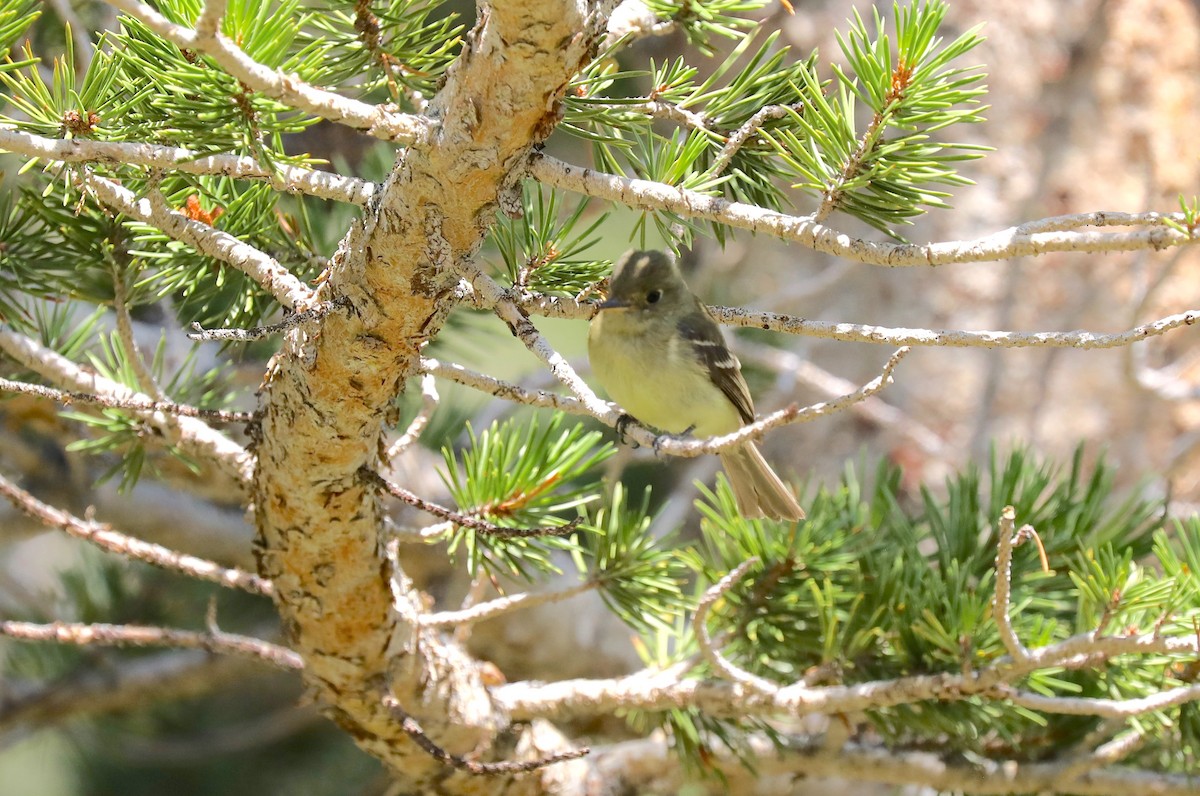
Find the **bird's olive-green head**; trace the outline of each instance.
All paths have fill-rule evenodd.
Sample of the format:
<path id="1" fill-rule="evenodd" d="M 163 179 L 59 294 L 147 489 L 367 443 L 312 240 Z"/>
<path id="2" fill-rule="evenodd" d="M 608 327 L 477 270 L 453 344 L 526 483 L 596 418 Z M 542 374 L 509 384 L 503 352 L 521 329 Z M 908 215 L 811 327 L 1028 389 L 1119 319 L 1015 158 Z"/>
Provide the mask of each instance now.
<path id="1" fill-rule="evenodd" d="M 615 264 L 610 284 L 608 300 L 600 305 L 601 310 L 619 309 L 639 311 L 648 314 L 669 314 L 680 308 L 689 308 L 695 301 L 688 289 L 673 259 L 661 251 L 634 251 L 626 252 Z"/>

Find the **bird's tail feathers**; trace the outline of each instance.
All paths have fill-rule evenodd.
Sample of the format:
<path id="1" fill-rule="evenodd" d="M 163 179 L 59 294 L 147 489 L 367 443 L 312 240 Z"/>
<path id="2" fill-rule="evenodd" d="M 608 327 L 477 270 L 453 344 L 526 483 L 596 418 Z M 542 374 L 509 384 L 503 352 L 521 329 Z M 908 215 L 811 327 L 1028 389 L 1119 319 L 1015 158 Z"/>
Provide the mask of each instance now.
<path id="1" fill-rule="evenodd" d="M 745 518 L 766 518 L 792 521 L 804 519 L 805 513 L 787 487 L 766 461 L 756 446 L 752 442 L 721 450 L 719 455 L 733 491 L 740 511 Z"/>

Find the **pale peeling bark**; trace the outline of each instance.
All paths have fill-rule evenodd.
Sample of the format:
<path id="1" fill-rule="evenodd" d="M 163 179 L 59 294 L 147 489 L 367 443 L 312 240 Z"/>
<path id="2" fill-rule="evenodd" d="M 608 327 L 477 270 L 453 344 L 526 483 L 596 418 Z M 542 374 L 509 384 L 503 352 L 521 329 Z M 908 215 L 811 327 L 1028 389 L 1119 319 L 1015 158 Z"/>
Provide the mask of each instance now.
<path id="1" fill-rule="evenodd" d="M 305 676 L 319 704 L 368 751 L 386 762 L 415 792 L 543 792 L 555 775 L 546 772 L 514 778 L 473 777 L 444 767 L 415 746 L 380 701 L 389 689 L 437 743 L 456 755 L 484 749 L 484 756 L 515 756 L 517 741 L 492 705 L 475 662 L 430 630 L 417 631 L 403 614 L 420 599 L 410 586 L 402 587 L 394 607 L 380 532 L 382 511 L 374 490 L 359 479 L 359 468 L 377 466 L 382 427 L 388 404 L 420 368 L 419 347 L 438 332 L 455 301 L 452 263 L 475 252 L 515 171 L 558 121 L 558 105 L 569 79 L 586 62 L 603 30 L 603 20 L 584 2 L 529 0 L 479 8 L 479 21 L 427 113 L 433 121 L 429 135 L 408 148 L 335 257 L 319 299 L 348 298 L 350 307 L 290 333 L 271 367 L 263 392 L 254 503 L 260 535 L 260 571 L 272 580 L 289 639 L 305 661 Z"/>

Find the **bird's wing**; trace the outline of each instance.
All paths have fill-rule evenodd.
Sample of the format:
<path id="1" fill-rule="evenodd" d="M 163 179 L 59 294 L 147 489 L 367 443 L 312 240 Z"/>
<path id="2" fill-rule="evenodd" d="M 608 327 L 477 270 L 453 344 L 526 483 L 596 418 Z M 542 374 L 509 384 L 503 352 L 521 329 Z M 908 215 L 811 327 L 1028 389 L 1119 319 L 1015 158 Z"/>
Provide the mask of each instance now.
<path id="1" fill-rule="evenodd" d="M 705 307 L 698 304 L 696 311 L 689 313 L 680 320 L 677 327 L 681 336 L 690 343 L 700 362 L 706 369 L 712 381 L 732 403 L 745 423 L 754 422 L 754 411 L 752 399 L 747 385 L 740 371 L 740 363 L 728 348 L 718 324 Z"/>

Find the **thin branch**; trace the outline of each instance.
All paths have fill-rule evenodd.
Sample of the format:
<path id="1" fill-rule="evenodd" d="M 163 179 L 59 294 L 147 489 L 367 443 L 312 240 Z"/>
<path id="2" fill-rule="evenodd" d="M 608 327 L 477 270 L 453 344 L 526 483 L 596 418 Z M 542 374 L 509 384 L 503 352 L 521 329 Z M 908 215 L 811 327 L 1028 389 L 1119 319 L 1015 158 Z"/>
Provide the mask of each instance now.
<path id="1" fill-rule="evenodd" d="M 20 640 L 71 644 L 80 646 L 161 647 L 204 650 L 211 653 L 243 656 L 263 661 L 283 669 L 296 670 L 303 668 L 303 662 L 298 654 L 289 649 L 255 638 L 222 632 L 201 632 L 170 628 L 146 626 L 55 622 L 46 625 L 20 621 L 0 620 L 0 635 Z"/>
<path id="2" fill-rule="evenodd" d="M 434 758 L 445 764 L 475 775 L 498 775 L 528 772 L 553 764 L 583 757 L 590 753 L 590 749 L 585 747 L 529 761 L 504 761 L 492 763 L 483 763 L 450 753 L 436 744 L 423 730 L 418 722 L 404 710 L 397 699 L 392 694 L 385 694 L 382 699 L 383 704 L 401 724 L 402 729 L 420 748 Z"/>
<path id="3" fill-rule="evenodd" d="M 707 627 L 707 618 L 712 606 L 740 581 L 751 567 L 759 563 L 758 557 L 751 557 L 707 589 L 698 604 L 692 622 L 692 627 L 702 654 L 715 671 L 729 681 L 741 685 L 753 692 L 768 694 L 778 690 L 777 685 L 738 667 L 723 656 L 713 643 Z"/>
<path id="4" fill-rule="evenodd" d="M 220 18 L 224 3 L 219 6 L 211 5 L 201 12 L 200 22 L 207 30 L 196 30 L 175 24 L 146 4 L 137 0 L 105 0 L 112 6 L 139 20 L 153 31 L 183 49 L 199 51 L 210 57 L 231 75 L 247 85 L 250 89 L 275 99 L 289 106 L 326 120 L 364 131 L 377 138 L 405 143 L 423 140 L 433 124 L 424 117 L 391 112 L 382 107 L 368 104 L 317 88 L 300 80 L 296 75 L 268 68 L 252 59 L 233 42 L 220 32 Z"/>
<path id="5" fill-rule="evenodd" d="M 1106 349 L 1120 347 L 1200 322 L 1200 309 L 1174 314 L 1116 333 L 1107 334 L 1080 330 L 1063 332 L 1025 332 L 882 327 L 872 325 L 815 321 L 792 315 L 715 305 L 707 307 L 718 321 L 727 325 L 841 341 L 914 346 L 1005 348 L 1066 347 L 1081 349 Z M 595 304 L 559 297 L 529 296 L 519 299 L 519 306 L 527 312 L 547 317 L 571 319 L 590 319 L 595 313 Z"/>
<path id="6" fill-rule="evenodd" d="M 473 262 L 462 261 L 457 264 L 459 272 L 469 283 L 481 302 L 492 309 L 509 327 L 510 331 L 536 356 L 548 367 L 553 375 L 581 402 L 588 413 L 613 427 L 622 416 L 609 404 L 601 400 L 579 376 L 566 359 L 549 345 L 525 313 L 517 304 L 513 297 Z M 654 440 L 648 437 L 644 443 L 651 444 Z"/>
<path id="7" fill-rule="evenodd" d="M 127 358 L 141 389 L 157 401 L 162 401 L 166 398 L 146 363 L 133 333 L 132 320 L 129 313 L 128 299 L 123 273 L 114 266 L 112 276 L 114 295 L 113 305 L 116 318 L 117 334 L 127 354 Z"/>
<path id="8" fill-rule="evenodd" d="M 869 264 L 893 267 L 908 266 L 935 266 L 953 263 L 988 262 L 1059 252 L 1089 253 L 1159 249 L 1196 243 L 1200 235 L 1182 232 L 1161 222 L 1166 218 L 1182 221 L 1181 214 L 1147 214 L 1130 218 L 1146 219 L 1149 228 L 1131 232 L 1107 233 L 1074 230 L 1068 227 L 1044 232 L 1012 227 L 975 240 L 934 243 L 922 245 L 885 243 L 856 238 L 817 223 L 812 216 L 790 216 L 756 206 L 649 181 L 630 179 L 569 164 L 541 153 L 530 162 L 530 175 L 544 184 L 624 204 L 637 210 L 666 211 L 800 243 L 808 248 Z M 1088 214 L 1079 225 L 1108 226 L 1114 214 Z"/>
<path id="9" fill-rule="evenodd" d="M 844 410 L 878 393 L 890 383 L 894 369 L 908 352 L 908 347 L 896 350 L 885 364 L 879 376 L 857 389 L 834 400 L 815 404 L 802 408 L 794 404 L 771 414 L 730 434 L 703 439 L 684 439 L 658 434 L 637 423 L 623 424 L 625 437 L 638 444 L 654 448 L 657 452 L 683 457 L 695 457 L 713 453 L 761 436 L 775 427 L 809 421 Z M 589 415 L 614 428 L 626 415 L 597 398 L 599 410 L 592 407 L 581 397 L 559 396 L 541 391 L 527 391 L 519 387 L 459 366 L 430 359 L 422 359 L 423 369 L 459 383 L 508 400 L 572 413 Z M 514 334 L 526 341 L 531 350 L 544 349 L 550 352 L 542 361 L 561 364 L 565 377 L 561 380 L 570 387 L 570 376 L 578 377 L 565 359 L 553 351 L 528 320 L 514 309 L 518 320 L 514 322 L 518 327 Z"/>
<path id="10" fill-rule="evenodd" d="M 796 405 L 789 406 L 727 435 L 701 440 L 682 440 L 668 436 L 656 435 L 646 427 L 628 421 L 628 416 L 598 398 L 563 357 L 549 345 L 513 297 L 472 262 L 459 263 L 459 270 L 470 285 L 477 303 L 492 308 L 509 326 L 511 332 L 548 366 L 557 379 L 569 389 L 587 414 L 613 427 L 621 422 L 626 437 L 639 444 L 652 446 L 658 452 L 685 457 L 693 457 L 712 453 L 758 438 L 768 430 L 786 424 L 811 421 L 819 417 L 840 411 L 877 393 L 890 383 L 893 370 L 910 349 L 900 348 L 887 361 L 880 376 L 853 393 L 832 401 L 819 403 L 802 408 Z M 510 396 L 516 399 L 521 393 L 513 392 Z"/>
<path id="11" fill-rule="evenodd" d="M 38 373 L 61 387 L 103 397 L 111 396 L 118 400 L 152 404 L 151 399 L 99 374 L 83 369 L 75 363 L 26 336 L 0 328 L 0 350 L 25 367 Z M 160 432 L 183 450 L 201 460 L 213 464 L 241 486 L 250 483 L 255 460 L 245 449 L 197 418 L 177 417 L 169 422 L 157 411 L 146 409 L 130 409 L 137 412 L 143 422 Z"/>
<path id="12" fill-rule="evenodd" d="M 894 370 L 911 349 L 904 347 L 896 350 L 886 362 L 879 376 L 852 392 L 833 400 L 814 404 L 801 408 L 794 404 L 770 414 L 729 434 L 704 439 L 684 440 L 669 436 L 659 437 L 651 443 L 657 452 L 684 457 L 691 457 L 714 453 L 750 440 L 758 439 L 769 430 L 789 424 L 807 422 L 842 411 L 878 393 L 892 382 L 892 375 Z"/>
<path id="13" fill-rule="evenodd" d="M 856 389 L 853 383 L 816 365 L 794 352 L 744 340 L 738 340 L 737 352 L 739 357 L 770 368 L 786 378 L 794 379 L 831 396 L 845 395 Z M 908 440 L 932 457 L 942 458 L 946 451 L 946 442 L 931 428 L 880 397 L 875 396 L 853 406 L 853 410 L 863 418 Z"/>
<path id="14" fill-rule="evenodd" d="M 998 525 L 998 548 L 995 568 L 996 576 L 995 595 L 993 605 L 993 614 L 1002 643 L 1015 663 L 1022 664 L 1028 659 L 1028 651 L 1020 641 L 1013 628 L 1009 618 L 1012 552 L 1014 544 L 1015 522 L 1015 509 L 1010 505 L 1002 510 Z"/>
<path id="15" fill-rule="evenodd" d="M 187 334 L 189 339 L 200 341 L 252 342 L 286 331 L 312 321 L 318 320 L 339 307 L 350 307 L 350 298 L 344 295 L 315 305 L 303 311 L 291 313 L 277 323 L 245 329 L 205 329 L 198 323 L 191 324 L 193 331 Z"/>
<path id="16" fill-rule="evenodd" d="M 463 609 L 439 612 L 422 616 L 419 623 L 422 627 L 445 628 L 472 624 L 534 607 L 563 601 L 591 590 L 598 585 L 593 581 L 587 581 L 573 586 L 557 590 L 533 593 L 527 592 L 501 597 L 473 605 Z"/>
<path id="17" fill-rule="evenodd" d="M 440 401 L 440 397 L 437 391 L 435 379 L 430 373 L 426 373 L 421 376 L 420 383 L 422 398 L 422 406 L 418 413 L 413 419 L 406 430 L 388 449 L 385 455 L 385 460 L 391 460 L 398 456 L 417 441 L 427 426 Z"/>
<path id="18" fill-rule="evenodd" d="M 1090 632 L 1071 637 L 1061 642 L 1030 650 L 1025 662 L 1018 663 L 1005 658 L 990 666 L 968 672 L 944 672 L 848 685 L 809 686 L 798 682 L 769 693 L 748 692 L 723 681 L 665 679 L 650 671 L 608 680 L 568 680 L 545 684 L 513 683 L 496 687 L 491 696 L 514 719 L 582 717 L 607 714 L 619 709 L 660 710 L 693 707 L 715 716 L 757 716 L 850 713 L 930 700 L 956 701 L 975 696 L 1005 697 L 1002 687 L 1040 669 L 1092 665 L 1120 656 L 1161 654 L 1193 657 L 1200 653 L 1200 639 L 1193 635 L 1157 637 L 1152 634 L 1101 638 Z"/>
<path id="19" fill-rule="evenodd" d="M 83 175 L 83 183 L 105 205 L 123 214 L 154 226 L 173 238 L 187 244 L 202 254 L 218 259 L 244 273 L 273 295 L 284 306 L 293 309 L 305 307 L 313 300 L 313 291 L 273 258 L 231 235 L 187 216 L 166 206 L 157 190 L 151 192 L 161 200 L 157 203 L 148 198 L 138 198 L 130 191 L 110 179 L 93 175 Z"/>
<path id="20" fill-rule="evenodd" d="M 995 693 L 1016 705 L 1048 713 L 1113 718 L 1128 718 L 1200 700 L 1200 683 L 1188 686 L 1180 687 L 1138 698 L 1118 699 L 1051 696 L 1004 687 L 999 688 Z"/>
<path id="21" fill-rule="evenodd" d="M 421 358 L 421 368 L 427 373 L 500 398 L 528 405 L 583 415 L 589 414 L 583 402 L 576 398 L 540 390 L 527 390 L 517 385 L 497 379 L 491 376 L 473 371 L 455 363 L 447 363 L 431 358 Z"/>
<path id="22" fill-rule="evenodd" d="M 375 194 L 377 187 L 373 182 L 334 173 L 279 163 L 266 167 L 250 157 L 228 154 L 205 155 L 188 149 L 140 142 L 112 142 L 81 139 L 51 139 L 0 126 L 0 150 L 55 162 L 72 163 L 98 163 L 135 166 L 198 175 L 220 176 L 267 181 L 277 190 L 305 194 L 324 199 L 363 205 Z"/>
<path id="23" fill-rule="evenodd" d="M 707 122 L 703 115 L 693 112 L 671 103 L 651 99 L 644 102 L 621 106 L 622 111 L 644 114 L 653 118 L 668 120 L 681 127 L 702 131 L 715 135 L 720 134 L 707 127 Z"/>
<path id="24" fill-rule="evenodd" d="M 427 543 L 439 539 L 454 529 L 454 522 L 444 521 L 421 527 L 400 526 L 386 516 L 384 522 L 384 535 L 408 543 Z"/>
<path id="25" fill-rule="evenodd" d="M 707 173 L 713 177 L 719 176 L 728 166 L 736 154 L 755 133 L 768 121 L 786 117 L 788 113 L 788 106 L 778 105 L 770 105 L 762 108 L 758 111 L 737 130 L 730 135 L 721 151 L 714 160 Z M 799 111 L 802 105 L 792 106 L 795 110 Z"/>
<path id="26" fill-rule="evenodd" d="M 711 311 L 719 321 L 730 325 L 851 342 L 862 342 L 892 345 L 1001 348 L 1066 347 L 1082 349 L 1103 349 L 1119 347 L 1162 334 L 1180 327 L 1193 325 L 1200 321 L 1200 310 L 1193 310 L 1168 316 L 1118 333 L 1107 334 L 1084 331 L 1044 332 L 977 331 L 879 327 L 870 325 L 813 321 L 794 316 L 767 312 L 756 312 L 734 307 L 711 307 Z"/>
<path id="27" fill-rule="evenodd" d="M 630 42 L 646 36 L 665 36 L 677 29 L 678 23 L 670 19 L 661 19 L 640 0 L 622 0 L 609 16 L 605 40 L 601 44 L 601 50 L 605 50 L 625 36 Z"/>
<path id="28" fill-rule="evenodd" d="M 442 519 L 450 521 L 456 525 L 499 538 L 530 538 L 550 536 L 564 536 L 574 532 L 583 518 L 578 518 L 560 526 L 538 526 L 526 528 L 513 528 L 500 526 L 476 516 L 460 513 L 419 497 L 414 493 L 384 478 L 374 471 L 364 468 L 359 471 L 365 480 L 376 485 L 403 502 Z"/>
<path id="29" fill-rule="evenodd" d="M 6 498 L 20 511 L 50 527 L 60 528 L 72 536 L 124 557 L 138 560 L 195 578 L 265 596 L 272 596 L 271 582 L 256 575 L 236 569 L 223 567 L 213 562 L 128 536 L 100 523 L 81 519 L 65 511 L 44 503 L 0 474 L 0 495 Z"/>
<path id="30" fill-rule="evenodd" d="M 41 385 L 11 380 L 0 376 L 0 392 L 10 392 L 31 395 L 60 403 L 67 406 L 74 404 L 92 405 L 118 409 L 155 412 L 221 423 L 240 423 L 251 422 L 255 413 L 201 408 L 169 401 L 143 400 L 99 394 L 59 390 Z"/>

